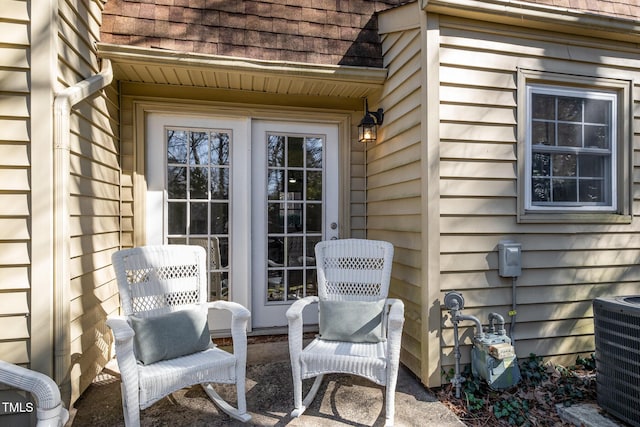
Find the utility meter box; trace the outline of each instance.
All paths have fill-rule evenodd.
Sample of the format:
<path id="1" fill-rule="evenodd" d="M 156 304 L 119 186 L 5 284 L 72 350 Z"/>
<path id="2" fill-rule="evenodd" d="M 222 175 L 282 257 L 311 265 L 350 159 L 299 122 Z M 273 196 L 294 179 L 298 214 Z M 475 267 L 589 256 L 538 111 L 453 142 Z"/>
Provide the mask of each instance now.
<path id="1" fill-rule="evenodd" d="M 495 390 L 507 389 L 517 384 L 521 378 L 518 363 L 513 346 L 509 337 L 503 334 L 485 333 L 483 337 L 474 339 L 474 345 L 471 351 L 472 361 L 472 374 L 486 380 L 489 387 Z"/>
<path id="2" fill-rule="evenodd" d="M 499 275 L 503 277 L 519 277 L 521 274 L 521 244 L 519 243 L 508 241 L 501 241 L 498 246 L 499 251 Z"/>

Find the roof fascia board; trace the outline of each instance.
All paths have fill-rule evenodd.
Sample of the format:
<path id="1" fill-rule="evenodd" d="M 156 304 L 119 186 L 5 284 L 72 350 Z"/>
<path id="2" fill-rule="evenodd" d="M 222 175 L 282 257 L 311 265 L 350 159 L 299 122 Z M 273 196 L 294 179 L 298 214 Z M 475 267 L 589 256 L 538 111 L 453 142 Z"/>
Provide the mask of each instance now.
<path id="1" fill-rule="evenodd" d="M 476 19 L 489 19 L 494 22 L 522 26 L 543 28 L 549 30 L 578 34 L 636 43 L 640 42 L 640 21 L 637 21 L 592 13 L 567 8 L 510 0 L 420 0 L 422 9 L 427 12 Z"/>
<path id="2" fill-rule="evenodd" d="M 337 82 L 350 82 L 363 84 L 382 85 L 387 77 L 387 69 L 381 68 L 329 65 L 278 61 L 269 61 L 203 54 L 127 46 L 103 43 L 98 43 L 98 57 L 107 58 L 115 62 L 177 66 L 192 68 L 204 68 L 210 71 L 231 72 L 242 72 L 257 75 L 269 75 L 288 76 L 309 79 L 318 79 Z"/>

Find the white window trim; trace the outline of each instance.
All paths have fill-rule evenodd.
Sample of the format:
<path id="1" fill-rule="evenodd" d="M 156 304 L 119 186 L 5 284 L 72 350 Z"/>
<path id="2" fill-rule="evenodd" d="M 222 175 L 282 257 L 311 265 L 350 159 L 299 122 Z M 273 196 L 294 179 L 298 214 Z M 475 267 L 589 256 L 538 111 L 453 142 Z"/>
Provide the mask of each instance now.
<path id="1" fill-rule="evenodd" d="M 528 84 L 526 88 L 527 93 L 526 102 L 526 138 L 525 169 L 525 211 L 558 211 L 563 212 L 567 211 L 588 212 L 598 211 L 609 212 L 616 212 L 618 200 L 617 166 L 619 162 L 617 145 L 617 129 L 618 117 L 617 113 L 618 93 L 614 91 L 595 90 L 591 88 L 575 89 L 564 86 L 560 86 L 545 84 Z M 560 203 L 541 205 L 535 205 L 532 201 L 532 176 L 531 172 L 533 155 L 532 136 L 532 122 L 531 101 L 534 93 L 539 93 L 557 96 L 570 96 L 578 98 L 606 100 L 611 102 L 611 119 L 609 136 L 611 145 L 609 155 L 610 159 L 608 175 L 609 184 L 606 189 L 610 203 L 605 205 L 570 203 L 564 204 Z"/>
<path id="2" fill-rule="evenodd" d="M 517 187 L 517 223 L 576 223 L 627 224 L 632 221 L 632 172 L 633 168 L 632 147 L 632 93 L 633 81 L 604 76 L 594 76 L 600 74 L 595 70 L 593 76 L 583 76 L 522 68 L 518 68 L 517 81 L 518 128 L 517 165 L 518 180 Z M 617 211 L 608 210 L 580 209 L 569 210 L 565 208 L 532 210 L 527 208 L 526 181 L 526 167 L 528 132 L 529 131 L 527 105 L 527 87 L 534 84 L 547 86 L 571 87 L 602 92 L 615 92 L 618 96 L 616 108 L 617 114 L 615 150 L 617 154 L 615 182 Z"/>

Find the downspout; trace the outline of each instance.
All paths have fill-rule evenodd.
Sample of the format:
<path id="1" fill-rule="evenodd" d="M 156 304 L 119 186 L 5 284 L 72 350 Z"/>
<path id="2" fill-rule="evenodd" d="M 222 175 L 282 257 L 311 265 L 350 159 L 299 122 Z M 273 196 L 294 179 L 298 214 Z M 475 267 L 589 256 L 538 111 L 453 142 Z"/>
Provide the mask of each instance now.
<path id="1" fill-rule="evenodd" d="M 53 252 L 54 274 L 54 373 L 57 384 L 62 388 L 61 392 L 63 401 L 68 404 L 71 398 L 70 377 L 71 362 L 70 335 L 70 271 L 69 267 L 70 249 L 69 201 L 70 197 L 70 116 L 72 108 L 79 103 L 110 84 L 114 78 L 110 59 L 103 59 L 99 73 L 61 91 L 54 98 L 54 132 L 53 136 L 54 154 L 54 174 L 53 178 L 54 198 L 54 232 Z"/>

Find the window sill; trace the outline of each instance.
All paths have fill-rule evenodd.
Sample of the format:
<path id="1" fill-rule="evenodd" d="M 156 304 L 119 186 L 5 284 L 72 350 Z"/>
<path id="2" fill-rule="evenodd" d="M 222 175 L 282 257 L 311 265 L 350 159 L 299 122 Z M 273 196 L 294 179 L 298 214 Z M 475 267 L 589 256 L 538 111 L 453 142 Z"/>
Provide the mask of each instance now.
<path id="1" fill-rule="evenodd" d="M 528 212 L 523 214 L 518 214 L 518 223 L 539 223 L 556 224 L 560 223 L 601 224 L 630 224 L 632 221 L 632 216 L 627 214 L 605 213 L 592 212 L 588 213 L 533 212 Z"/>

